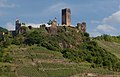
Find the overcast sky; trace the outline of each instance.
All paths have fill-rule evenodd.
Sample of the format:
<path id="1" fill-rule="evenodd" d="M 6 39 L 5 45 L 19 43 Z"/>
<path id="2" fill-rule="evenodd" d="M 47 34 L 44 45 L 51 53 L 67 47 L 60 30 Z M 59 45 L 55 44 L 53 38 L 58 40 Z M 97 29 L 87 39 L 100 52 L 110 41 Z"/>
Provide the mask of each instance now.
<path id="1" fill-rule="evenodd" d="M 29 24 L 35 24 L 46 23 L 50 20 L 49 19 L 53 20 L 56 16 L 58 23 L 62 24 L 61 23 L 61 9 L 67 7 L 71 9 L 71 10 L 72 25 L 76 25 L 79 22 L 83 22 L 84 20 L 87 24 L 87 32 L 88 32 L 92 35 L 90 36 L 95 36 L 103 34 L 120 35 L 120 0 L 0 0 L 0 26 L 6 28 L 10 30 L 14 29 L 15 26 L 15 22 L 16 18 L 19 18 L 21 21 L 22 22 Z"/>

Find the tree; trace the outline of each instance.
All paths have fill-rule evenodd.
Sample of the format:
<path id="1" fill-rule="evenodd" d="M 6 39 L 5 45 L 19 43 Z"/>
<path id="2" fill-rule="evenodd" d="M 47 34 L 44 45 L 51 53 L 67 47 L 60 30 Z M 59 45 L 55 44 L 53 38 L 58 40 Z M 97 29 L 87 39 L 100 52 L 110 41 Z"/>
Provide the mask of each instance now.
<path id="1" fill-rule="evenodd" d="M 116 63 L 114 71 L 115 70 L 119 72 L 120 72 L 120 71 L 120 61 Z"/>
<path id="2" fill-rule="evenodd" d="M 84 35 L 84 36 L 89 37 L 90 36 L 89 33 L 85 32 Z"/>

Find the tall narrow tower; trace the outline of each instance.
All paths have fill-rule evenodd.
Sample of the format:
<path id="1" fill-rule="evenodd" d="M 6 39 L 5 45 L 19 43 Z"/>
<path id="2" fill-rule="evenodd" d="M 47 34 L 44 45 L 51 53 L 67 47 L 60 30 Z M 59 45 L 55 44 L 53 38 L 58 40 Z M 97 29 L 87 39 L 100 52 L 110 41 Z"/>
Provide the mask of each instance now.
<path id="1" fill-rule="evenodd" d="M 21 24 L 19 20 L 17 19 L 15 23 L 16 26 L 15 27 L 16 34 L 19 34 L 20 32 Z"/>
<path id="2" fill-rule="evenodd" d="M 62 25 L 69 26 L 71 25 L 71 12 L 69 8 L 64 8 L 66 9 L 62 9 Z"/>

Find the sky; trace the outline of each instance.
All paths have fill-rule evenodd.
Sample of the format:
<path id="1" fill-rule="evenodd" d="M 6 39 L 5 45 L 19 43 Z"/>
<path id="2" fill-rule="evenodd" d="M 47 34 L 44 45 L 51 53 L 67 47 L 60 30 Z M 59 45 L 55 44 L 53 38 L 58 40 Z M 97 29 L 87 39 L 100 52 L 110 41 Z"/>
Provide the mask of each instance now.
<path id="1" fill-rule="evenodd" d="M 0 0 L 0 26 L 8 29 L 9 30 L 13 30 L 15 27 L 15 21 L 17 18 L 22 22 L 26 23 L 27 24 L 31 24 L 36 25 L 42 23 L 46 23 L 50 20 L 53 20 L 56 16 L 58 24 L 61 24 L 61 9 L 68 8 L 72 9 L 71 10 L 71 25 L 75 25 L 80 22 L 80 23 L 85 22 L 87 23 L 87 32 L 90 33 L 90 36 L 96 36 L 104 34 L 116 35 L 120 35 L 120 0 Z"/>

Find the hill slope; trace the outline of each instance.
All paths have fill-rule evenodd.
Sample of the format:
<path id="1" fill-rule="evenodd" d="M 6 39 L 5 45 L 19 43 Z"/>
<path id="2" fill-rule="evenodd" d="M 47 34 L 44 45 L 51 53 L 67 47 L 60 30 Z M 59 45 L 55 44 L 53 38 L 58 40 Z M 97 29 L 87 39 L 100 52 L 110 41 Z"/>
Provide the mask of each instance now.
<path id="1" fill-rule="evenodd" d="M 12 63 L 1 63 L 0 65 L 1 69 L 5 68 L 0 73 L 1 76 L 6 77 L 69 77 L 74 75 L 78 76 L 85 76 L 85 74 L 89 74 L 89 73 L 97 76 L 98 74 L 102 76 L 103 75 L 109 75 L 118 74 L 118 73 L 100 68 L 99 69 L 95 68 L 91 68 L 91 64 L 86 62 L 80 63 L 79 64 L 77 63 L 71 62 L 67 59 L 64 58 L 61 53 L 53 51 L 51 51 L 43 47 L 35 46 L 37 45 L 24 47 L 12 45 L 5 49 L 5 51 L 9 51 L 11 52 L 10 55 L 13 56 L 14 60 Z"/>
<path id="2" fill-rule="evenodd" d="M 109 47 L 109 45 L 105 48 L 103 45 L 102 41 L 97 42 L 95 41 L 91 41 L 88 33 L 86 33 L 79 31 L 74 28 L 68 27 L 59 26 L 58 31 L 57 33 L 52 32 L 54 33 L 49 32 L 48 28 L 38 28 L 36 29 L 34 28 L 30 30 L 24 27 L 26 30 L 16 36 L 13 36 L 9 33 L 4 35 L 5 40 L 1 41 L 0 44 L 0 76 L 5 77 L 63 77 L 78 76 L 95 75 L 93 76 L 110 75 L 119 75 L 120 67 L 120 59 L 115 55 L 119 56 L 116 54 L 112 54 L 117 52 L 115 51 L 117 50 L 113 51 Z M 116 48 L 116 43 L 115 46 Z"/>
<path id="3" fill-rule="evenodd" d="M 8 30 L 4 28 L 0 27 L 0 32 L 8 32 Z"/>
<path id="4" fill-rule="evenodd" d="M 115 42 L 102 41 L 98 40 L 100 41 L 97 40 L 97 42 L 99 45 L 101 47 L 105 49 L 111 53 L 115 55 L 120 59 L 120 44 Z"/>

